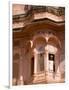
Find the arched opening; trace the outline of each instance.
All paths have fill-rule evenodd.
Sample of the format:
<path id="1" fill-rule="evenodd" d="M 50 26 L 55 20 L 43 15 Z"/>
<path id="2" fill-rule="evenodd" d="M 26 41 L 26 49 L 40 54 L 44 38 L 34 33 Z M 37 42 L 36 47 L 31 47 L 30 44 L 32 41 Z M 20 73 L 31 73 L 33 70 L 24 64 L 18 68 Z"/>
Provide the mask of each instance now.
<path id="1" fill-rule="evenodd" d="M 35 78 L 38 78 L 36 80 L 42 81 L 41 80 L 43 77 L 45 81 L 45 78 L 47 80 L 46 76 L 47 78 L 47 76 L 51 78 L 50 79 L 54 80 L 57 74 L 58 78 L 59 76 L 58 77 L 57 73 L 60 73 L 59 67 L 60 59 L 60 55 L 61 57 L 60 53 L 61 47 L 60 48 L 60 43 L 59 39 L 55 36 L 50 36 L 49 34 L 50 38 L 49 36 L 48 41 L 47 43 L 45 38 L 47 37 L 43 38 L 45 37 L 40 36 L 36 37 L 33 41 L 33 49 L 32 49 L 34 53 L 33 54 L 33 58 L 30 60 L 32 60 L 31 65 L 32 63 L 31 68 L 32 68 L 31 72 L 33 75 L 33 71 L 35 76 L 33 80 L 35 80 Z M 34 67 L 32 67 L 33 64 Z M 34 81 L 37 82 L 39 81 Z"/>
<path id="2" fill-rule="evenodd" d="M 60 48 L 61 48 L 61 44 L 59 39 L 55 36 L 50 36 L 48 40 L 48 44 L 50 44 L 55 47 Z"/>
<path id="3" fill-rule="evenodd" d="M 33 47 L 38 49 L 38 51 L 42 51 L 42 48 L 43 50 L 46 44 L 46 39 L 44 37 L 40 37 L 40 35 L 38 38 L 37 36 L 33 42 Z"/>
<path id="4" fill-rule="evenodd" d="M 45 52 L 46 40 L 44 37 L 40 36 L 38 37 L 33 41 L 33 45 L 34 57 L 34 73 L 38 73 L 44 71 L 44 56 Z M 36 69 L 36 70 L 35 71 L 35 69 Z"/>
<path id="5" fill-rule="evenodd" d="M 61 47 L 59 39 L 57 37 L 53 36 L 54 37 L 50 37 L 48 40 L 48 46 L 47 44 L 48 53 L 49 65 L 50 63 L 49 68 L 50 70 L 49 71 L 53 70 L 51 71 L 55 74 L 53 74 L 54 76 L 57 72 L 58 74 L 60 72 L 59 67 L 61 54 L 60 53 Z"/>

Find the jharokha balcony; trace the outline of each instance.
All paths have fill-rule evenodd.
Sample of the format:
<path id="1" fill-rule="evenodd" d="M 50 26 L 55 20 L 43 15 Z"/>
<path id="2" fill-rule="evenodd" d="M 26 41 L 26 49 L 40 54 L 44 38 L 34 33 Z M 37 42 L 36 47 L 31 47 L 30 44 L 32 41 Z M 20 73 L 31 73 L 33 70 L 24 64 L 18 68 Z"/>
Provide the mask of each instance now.
<path id="1" fill-rule="evenodd" d="M 22 85 L 39 84 L 56 83 L 63 83 L 65 80 L 65 9 L 64 7 L 46 6 L 27 5 L 19 4 L 13 4 L 12 7 L 12 20 L 13 38 L 13 58 L 12 73 L 12 84 L 15 85 Z"/>

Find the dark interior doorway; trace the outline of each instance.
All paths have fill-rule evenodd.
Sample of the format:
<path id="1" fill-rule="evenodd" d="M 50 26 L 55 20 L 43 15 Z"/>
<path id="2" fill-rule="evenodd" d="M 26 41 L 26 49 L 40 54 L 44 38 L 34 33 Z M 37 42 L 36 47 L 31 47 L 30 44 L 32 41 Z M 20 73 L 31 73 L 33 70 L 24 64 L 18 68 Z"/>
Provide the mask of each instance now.
<path id="1" fill-rule="evenodd" d="M 55 55 L 50 53 L 49 54 L 49 61 L 53 61 L 53 72 L 55 72 Z"/>

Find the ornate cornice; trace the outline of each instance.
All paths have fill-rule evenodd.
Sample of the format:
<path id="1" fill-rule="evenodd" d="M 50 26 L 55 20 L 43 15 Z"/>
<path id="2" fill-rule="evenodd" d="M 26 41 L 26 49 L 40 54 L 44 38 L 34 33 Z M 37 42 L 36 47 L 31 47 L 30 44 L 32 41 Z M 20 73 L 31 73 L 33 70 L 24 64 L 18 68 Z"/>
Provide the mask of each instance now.
<path id="1" fill-rule="evenodd" d="M 37 13 L 44 12 L 52 13 L 53 14 L 57 16 L 60 16 L 65 14 L 65 8 L 63 7 L 59 7 L 47 6 L 32 6 L 32 10 Z"/>
<path id="2" fill-rule="evenodd" d="M 13 21 L 16 21 L 20 19 L 21 18 L 22 19 L 23 17 L 23 19 L 29 16 L 30 15 L 32 15 L 36 13 L 37 14 L 38 13 L 47 12 L 57 16 L 60 16 L 65 15 L 65 8 L 63 7 L 58 7 L 46 6 L 48 7 L 44 6 L 31 6 L 30 10 L 27 10 L 26 13 L 23 14 L 13 15 Z"/>
<path id="3" fill-rule="evenodd" d="M 60 21 L 60 23 L 65 21 L 65 8 L 64 7 L 60 7 L 46 6 L 30 6 L 28 10 L 28 5 L 25 5 L 25 8 L 26 12 L 22 14 L 19 14 L 13 15 L 13 29 L 16 28 L 17 24 L 18 25 L 21 27 L 23 27 L 36 20 L 49 19 L 57 23 L 58 22 L 59 23 Z M 18 27 L 17 26 L 17 28 L 18 28 Z"/>

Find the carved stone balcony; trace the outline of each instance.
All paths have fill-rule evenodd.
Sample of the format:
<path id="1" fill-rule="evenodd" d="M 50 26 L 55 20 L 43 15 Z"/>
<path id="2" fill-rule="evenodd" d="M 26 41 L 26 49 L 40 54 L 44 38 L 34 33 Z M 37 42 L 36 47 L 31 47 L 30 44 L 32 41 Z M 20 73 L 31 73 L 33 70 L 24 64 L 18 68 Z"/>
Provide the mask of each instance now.
<path id="1" fill-rule="evenodd" d="M 40 84 L 49 83 L 59 83 L 60 81 L 60 83 L 65 81 L 63 80 L 65 79 L 61 78 L 61 74 L 59 73 L 56 74 L 52 72 L 42 72 L 40 73 L 34 74 L 31 78 L 31 82 L 28 84 L 36 84 L 40 83 L 38 84 L 42 83 Z"/>

